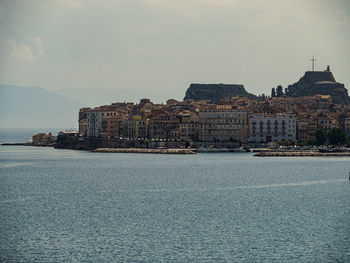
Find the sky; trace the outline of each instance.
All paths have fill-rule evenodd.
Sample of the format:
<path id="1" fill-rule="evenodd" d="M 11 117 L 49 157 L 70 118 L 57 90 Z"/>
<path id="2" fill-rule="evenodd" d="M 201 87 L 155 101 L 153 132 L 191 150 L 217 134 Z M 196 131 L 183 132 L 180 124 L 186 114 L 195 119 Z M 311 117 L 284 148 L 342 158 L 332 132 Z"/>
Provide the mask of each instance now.
<path id="1" fill-rule="evenodd" d="M 248 92 L 256 94 L 270 94 L 271 88 L 281 84 L 285 87 L 296 82 L 307 70 L 311 70 L 311 57 L 316 57 L 316 70 L 324 70 L 329 64 L 337 81 L 344 83 L 346 88 L 350 87 L 350 1 L 344 0 L 140 0 L 0 0 L 0 83 L 12 85 L 41 87 L 79 102 L 86 106 L 95 106 L 120 101 L 137 101 L 141 98 L 148 98 L 159 103 L 171 98 L 182 100 L 190 83 L 224 83 L 243 84 Z"/>

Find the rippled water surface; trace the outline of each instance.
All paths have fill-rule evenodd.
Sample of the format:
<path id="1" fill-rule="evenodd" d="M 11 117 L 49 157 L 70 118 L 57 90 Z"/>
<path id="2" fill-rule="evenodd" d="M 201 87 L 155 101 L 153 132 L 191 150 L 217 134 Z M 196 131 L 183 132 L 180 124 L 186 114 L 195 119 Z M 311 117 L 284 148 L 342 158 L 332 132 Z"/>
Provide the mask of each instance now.
<path id="1" fill-rule="evenodd" d="M 258 158 L 246 153 L 225 153 L 188 155 L 112 154 L 30 147 L 1 147 L 0 148 L 0 230 L 0 262 L 350 262 L 350 184 L 348 177 L 350 166 L 350 158 Z"/>

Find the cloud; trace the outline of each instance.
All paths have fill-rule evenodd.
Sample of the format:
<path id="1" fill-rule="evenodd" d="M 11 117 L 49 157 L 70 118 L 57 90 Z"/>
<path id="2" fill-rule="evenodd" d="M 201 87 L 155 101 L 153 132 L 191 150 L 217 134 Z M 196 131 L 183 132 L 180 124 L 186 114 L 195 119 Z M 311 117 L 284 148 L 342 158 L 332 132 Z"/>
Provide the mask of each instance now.
<path id="1" fill-rule="evenodd" d="M 61 5 L 69 7 L 78 8 L 82 8 L 83 6 L 82 2 L 79 0 L 57 0 L 57 2 Z"/>
<path id="2" fill-rule="evenodd" d="M 38 56 L 41 56 L 45 55 L 45 51 L 43 50 L 44 44 L 42 40 L 38 37 L 33 39 L 33 43 L 37 50 Z"/>
<path id="3" fill-rule="evenodd" d="M 17 60 L 24 61 L 28 61 L 33 59 L 34 58 L 33 53 L 30 47 L 26 45 L 17 43 L 12 39 L 8 41 L 8 42 L 10 50 L 10 56 L 16 59 Z"/>
<path id="4" fill-rule="evenodd" d="M 33 46 L 27 45 L 21 43 L 17 43 L 15 40 L 11 39 L 8 42 L 10 52 L 10 56 L 14 58 L 19 61 L 30 61 L 38 57 L 44 56 L 45 54 L 44 48 L 43 50 L 44 45 L 43 41 L 38 37 L 33 39 L 32 40 Z"/>

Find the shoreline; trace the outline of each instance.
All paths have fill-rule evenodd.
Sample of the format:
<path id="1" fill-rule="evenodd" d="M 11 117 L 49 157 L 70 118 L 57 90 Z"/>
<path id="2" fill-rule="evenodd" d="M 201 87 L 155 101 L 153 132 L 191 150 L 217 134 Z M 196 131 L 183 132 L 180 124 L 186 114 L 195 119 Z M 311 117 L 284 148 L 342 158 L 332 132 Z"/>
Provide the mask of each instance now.
<path id="1" fill-rule="evenodd" d="M 45 147 L 53 147 L 57 149 L 84 150 L 87 151 L 99 153 L 127 153 L 170 154 L 186 154 L 209 153 L 218 153 L 227 152 L 234 153 L 236 152 L 228 149 L 224 151 L 219 149 L 208 149 L 204 150 L 202 149 L 188 148 L 190 149 L 182 148 L 137 148 L 115 147 L 117 148 L 109 147 L 99 147 L 95 149 L 79 148 L 75 149 L 73 148 L 56 148 L 54 144 L 46 145 L 41 145 L 30 143 L 1 143 L 0 146 L 22 146 Z M 350 151 L 338 152 L 323 152 L 308 150 L 300 151 L 283 151 L 269 150 L 265 148 L 252 148 L 250 153 L 255 153 L 252 157 L 350 157 Z"/>
<path id="2" fill-rule="evenodd" d="M 350 157 L 350 152 L 328 152 L 308 151 L 262 151 L 252 155 L 255 157 Z"/>
<path id="3" fill-rule="evenodd" d="M 3 146 L 27 146 L 42 147 L 54 147 L 54 145 L 53 144 L 49 145 L 41 145 L 30 143 L 1 143 L 0 145 Z"/>

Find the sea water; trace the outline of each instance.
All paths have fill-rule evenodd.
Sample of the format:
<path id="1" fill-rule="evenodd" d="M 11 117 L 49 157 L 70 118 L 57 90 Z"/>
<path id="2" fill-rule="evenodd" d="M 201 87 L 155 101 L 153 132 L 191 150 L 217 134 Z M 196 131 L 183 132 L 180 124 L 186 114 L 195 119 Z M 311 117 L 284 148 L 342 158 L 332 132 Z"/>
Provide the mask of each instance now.
<path id="1" fill-rule="evenodd" d="M 349 158 L 298 157 L 259 158 L 250 153 L 202 153 L 194 155 L 169 155 L 102 153 L 19 146 L 0 146 L 0 262 L 350 262 L 350 205 Z"/>

